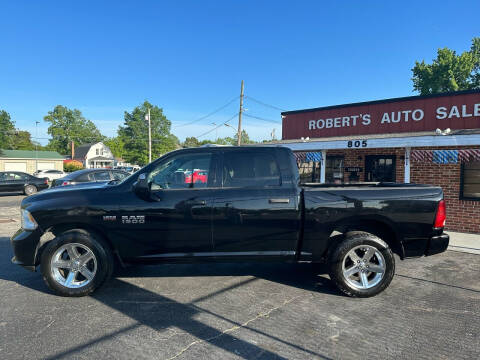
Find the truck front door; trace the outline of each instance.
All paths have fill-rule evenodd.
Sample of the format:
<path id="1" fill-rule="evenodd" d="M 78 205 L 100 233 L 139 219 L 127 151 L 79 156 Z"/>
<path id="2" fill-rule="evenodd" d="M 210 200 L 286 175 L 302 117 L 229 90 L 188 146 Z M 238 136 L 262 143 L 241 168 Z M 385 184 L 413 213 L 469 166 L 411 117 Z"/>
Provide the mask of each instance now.
<path id="1" fill-rule="evenodd" d="M 128 238 L 127 243 L 136 246 L 121 250 L 126 258 L 139 256 L 153 258 L 186 258 L 200 256 L 209 256 L 213 250 L 211 224 L 211 213 L 215 191 L 213 171 L 215 165 L 214 155 L 208 151 L 198 153 L 183 153 L 174 155 L 157 165 L 146 177 L 150 185 L 150 200 L 142 199 L 132 192 L 127 194 L 131 199 L 121 201 L 130 205 L 121 208 L 119 214 L 121 222 L 120 226 L 113 230 L 118 232 L 117 238 Z M 191 176 L 195 171 L 201 171 L 206 175 L 200 179 Z"/>

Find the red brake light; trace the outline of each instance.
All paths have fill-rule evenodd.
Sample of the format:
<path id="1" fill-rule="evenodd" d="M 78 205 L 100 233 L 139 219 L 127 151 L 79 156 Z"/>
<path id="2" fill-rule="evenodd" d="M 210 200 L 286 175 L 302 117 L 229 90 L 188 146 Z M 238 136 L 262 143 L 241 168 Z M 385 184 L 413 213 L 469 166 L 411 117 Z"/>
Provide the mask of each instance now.
<path id="1" fill-rule="evenodd" d="M 44 184 L 47 184 L 48 186 L 48 178 L 44 178 Z"/>
<path id="2" fill-rule="evenodd" d="M 442 228 L 445 226 L 446 218 L 446 208 L 445 201 L 443 200 L 441 200 L 438 205 L 434 226 L 436 228 Z"/>

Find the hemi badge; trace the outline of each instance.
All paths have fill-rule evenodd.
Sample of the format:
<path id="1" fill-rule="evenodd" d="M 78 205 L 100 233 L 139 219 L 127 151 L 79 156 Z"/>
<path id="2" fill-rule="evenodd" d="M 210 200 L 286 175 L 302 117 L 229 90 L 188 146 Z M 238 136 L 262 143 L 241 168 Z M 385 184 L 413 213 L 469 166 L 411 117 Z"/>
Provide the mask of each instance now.
<path id="1" fill-rule="evenodd" d="M 103 220 L 106 221 L 116 221 L 116 216 L 103 216 Z"/>

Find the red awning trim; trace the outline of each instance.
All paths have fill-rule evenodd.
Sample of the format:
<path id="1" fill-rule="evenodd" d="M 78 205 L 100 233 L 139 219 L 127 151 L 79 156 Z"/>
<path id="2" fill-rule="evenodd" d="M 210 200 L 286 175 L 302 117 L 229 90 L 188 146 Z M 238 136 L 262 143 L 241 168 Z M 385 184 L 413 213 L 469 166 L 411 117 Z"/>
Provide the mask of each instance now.
<path id="1" fill-rule="evenodd" d="M 464 149 L 460 150 L 442 150 L 445 152 L 458 152 L 458 162 L 465 162 L 480 161 L 480 149 Z M 410 154 L 411 161 L 416 162 L 433 162 L 434 158 L 434 150 L 412 150 Z M 449 163 L 448 161 L 444 163 Z"/>

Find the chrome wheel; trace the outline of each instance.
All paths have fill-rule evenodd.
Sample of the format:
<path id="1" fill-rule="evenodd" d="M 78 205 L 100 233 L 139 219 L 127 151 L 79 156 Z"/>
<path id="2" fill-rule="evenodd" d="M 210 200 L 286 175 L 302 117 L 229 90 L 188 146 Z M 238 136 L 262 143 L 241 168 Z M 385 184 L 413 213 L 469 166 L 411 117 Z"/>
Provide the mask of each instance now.
<path id="1" fill-rule="evenodd" d="M 27 185 L 25 188 L 25 194 L 27 195 L 31 195 L 35 193 L 36 193 L 37 188 L 31 185 Z"/>
<path id="2" fill-rule="evenodd" d="M 343 275 L 347 283 L 352 287 L 356 289 L 369 289 L 379 284 L 385 274 L 386 268 L 386 263 L 384 258 L 380 251 L 375 247 L 368 245 L 360 245 L 350 250 L 343 259 L 342 267 Z"/>
<path id="3" fill-rule="evenodd" d="M 91 249 L 82 244 L 76 243 L 70 243 L 62 246 L 57 249 L 51 259 L 51 272 L 53 279 L 61 285 L 70 288 L 77 288 L 82 287 L 88 284 L 94 279 L 97 269 L 97 261 L 95 256 Z"/>

